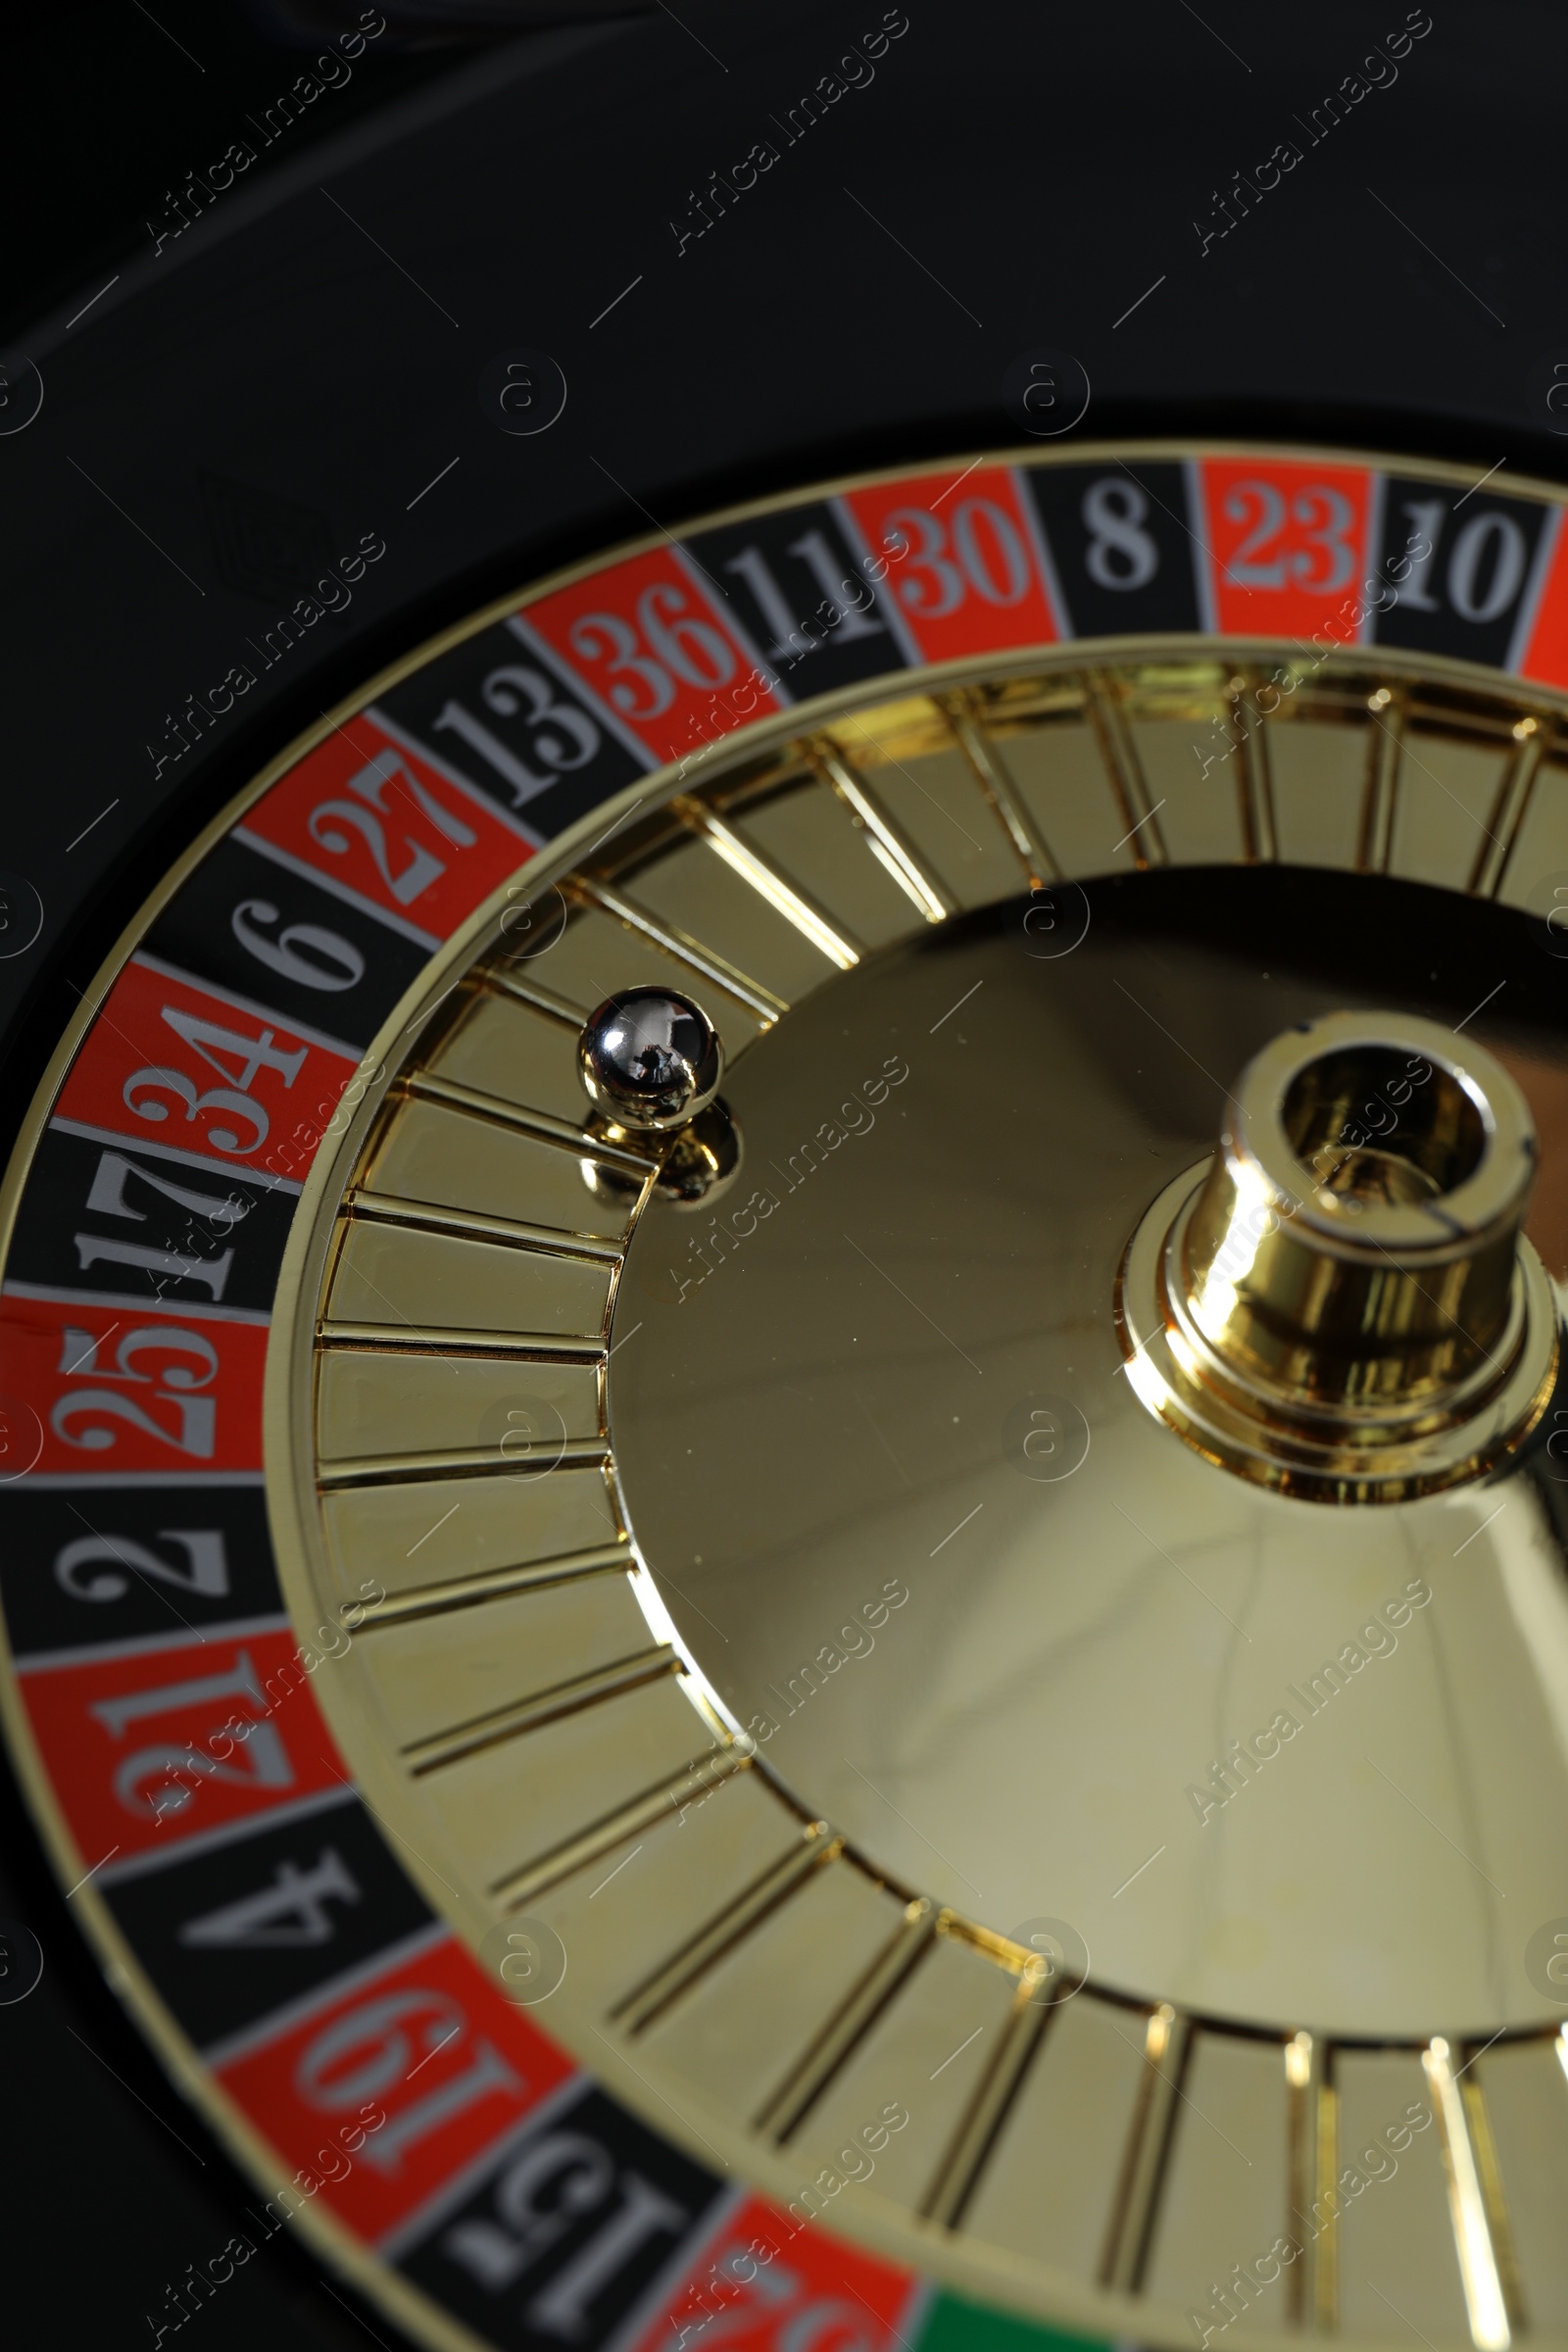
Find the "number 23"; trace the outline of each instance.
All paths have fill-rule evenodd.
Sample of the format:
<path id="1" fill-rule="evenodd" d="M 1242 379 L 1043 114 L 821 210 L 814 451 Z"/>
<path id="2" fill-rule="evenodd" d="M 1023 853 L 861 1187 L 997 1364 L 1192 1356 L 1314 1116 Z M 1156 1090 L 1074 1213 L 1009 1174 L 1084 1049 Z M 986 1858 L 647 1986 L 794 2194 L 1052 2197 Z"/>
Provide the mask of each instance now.
<path id="1" fill-rule="evenodd" d="M 1289 515 L 1303 531 L 1307 547 L 1264 561 L 1264 552 L 1278 540 L 1288 521 L 1285 496 L 1272 484 L 1255 480 L 1236 484 L 1225 494 L 1224 513 L 1228 522 L 1253 525 L 1223 569 L 1231 581 L 1246 588 L 1282 590 L 1290 578 L 1313 593 L 1327 595 L 1343 589 L 1355 573 L 1356 552 L 1347 535 L 1354 525 L 1355 512 L 1343 492 L 1327 484 L 1315 484 L 1297 492 L 1290 503 Z"/>

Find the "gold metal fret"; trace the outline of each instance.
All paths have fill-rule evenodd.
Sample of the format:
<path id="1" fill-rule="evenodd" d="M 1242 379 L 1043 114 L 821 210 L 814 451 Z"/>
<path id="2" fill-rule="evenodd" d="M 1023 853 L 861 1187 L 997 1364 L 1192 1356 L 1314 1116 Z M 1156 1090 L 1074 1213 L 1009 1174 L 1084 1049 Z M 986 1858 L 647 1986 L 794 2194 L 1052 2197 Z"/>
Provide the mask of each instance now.
<path id="1" fill-rule="evenodd" d="M 908 1902 L 891 1939 L 755 2117 L 755 2125 L 782 2145 L 798 2130 L 836 2074 L 881 2015 L 903 1989 L 914 1968 L 930 1948 L 939 1922 L 935 1904 L 921 1896 Z"/>
<path id="2" fill-rule="evenodd" d="M 956 903 L 942 884 L 928 871 L 910 840 L 870 785 L 830 740 L 824 738 L 809 748 L 818 770 L 855 816 L 885 869 L 927 922 L 942 922 L 956 911 Z"/>
<path id="3" fill-rule="evenodd" d="M 354 1188 L 345 1197 L 345 1207 L 354 1216 L 415 1230 L 430 1231 L 511 1246 L 548 1255 L 577 1258 L 610 1265 L 618 1265 L 624 1252 L 618 1246 L 599 1238 L 463 1209 Z"/>
<path id="4" fill-rule="evenodd" d="M 1100 2265 L 1100 2281 L 1106 2286 L 1134 2293 L 1141 2287 L 1149 2256 L 1175 2126 L 1182 2078 L 1191 2046 L 1192 2021 L 1164 2002 L 1150 2015 L 1146 2029 L 1143 2072 Z"/>
<path id="5" fill-rule="evenodd" d="M 611 2015 L 631 2034 L 641 2034 L 710 1969 L 809 1881 L 816 1871 L 841 1858 L 845 1842 L 820 1822 L 805 1826 L 798 1843 L 684 1942 L 617 2003 Z"/>
<path id="6" fill-rule="evenodd" d="M 493 993 L 506 996 L 556 1022 L 576 1031 L 581 1029 L 592 1007 L 580 1006 L 513 967 L 493 962 L 484 972 L 484 986 Z"/>
<path id="7" fill-rule="evenodd" d="M 1143 769 L 1116 685 L 1105 672 L 1090 671 L 1086 677 L 1085 706 L 1125 829 L 1123 839 L 1140 870 L 1168 862 L 1168 854 L 1156 811 L 1152 803 Z"/>
<path id="8" fill-rule="evenodd" d="M 410 1099 L 429 1102 L 524 1134 L 629 1175 L 645 1178 L 652 1173 L 652 1160 L 545 1112 L 535 1111 L 424 1069 L 410 1072 L 403 1089 Z"/>
<path id="9" fill-rule="evenodd" d="M 1495 898 L 1500 891 L 1536 789 L 1543 760 L 1553 742 L 1555 724 L 1549 716 L 1527 714 L 1513 725 L 1514 748 L 1487 819 L 1467 887 L 1477 895 Z"/>
<path id="10" fill-rule="evenodd" d="M 340 1617 L 353 1620 L 355 1629 L 368 1631 L 419 1618 L 443 1615 L 513 1593 L 562 1585 L 591 1576 L 629 1571 L 637 1564 L 627 1541 L 620 1542 L 525 1564 L 510 1565 L 384 1596 L 378 1601 L 342 1603 Z"/>
<path id="11" fill-rule="evenodd" d="M 673 1673 L 679 1661 L 668 1645 L 661 1645 L 486 1715 L 413 1743 L 402 1751 L 411 1772 L 419 1777 L 484 1749 L 526 1735 L 566 1714 L 610 1701 L 646 1683 Z"/>
<path id="12" fill-rule="evenodd" d="M 989 737 L 976 712 L 972 698 L 960 692 L 944 698 L 942 707 L 978 786 L 1005 832 L 1033 891 L 1062 878 L 1062 870 L 1012 781 L 1000 747 Z"/>
<path id="13" fill-rule="evenodd" d="M 1369 697 L 1367 706 L 1371 722 L 1367 740 L 1367 761 L 1356 858 L 1358 870 L 1381 874 L 1390 870 L 1400 781 L 1404 735 L 1408 716 L 1408 694 L 1402 689 L 1379 688 Z"/>
<path id="14" fill-rule="evenodd" d="M 1478 2352 L 1506 2352 L 1519 2315 L 1511 2314 L 1472 2134 L 1462 2086 L 1457 2077 L 1448 2041 L 1438 2035 L 1422 2054 L 1422 2065 L 1433 2093 L 1441 2137 L 1452 2230 L 1471 2333 Z"/>
<path id="15" fill-rule="evenodd" d="M 725 819 L 687 796 L 672 804 L 676 813 L 751 888 L 840 970 L 849 970 L 861 960 L 864 949 L 751 843 Z"/>
<path id="16" fill-rule="evenodd" d="M 1277 861 L 1279 855 L 1277 824 L 1268 753 L 1267 727 L 1256 703 L 1257 679 L 1239 676 L 1232 680 L 1228 698 L 1234 752 L 1238 766 L 1237 783 L 1245 857 L 1249 862 Z"/>
<path id="17" fill-rule="evenodd" d="M 569 886 L 574 896 L 610 914 L 672 957 L 687 964 L 698 976 L 713 982 L 753 1011 L 764 1024 L 771 1024 L 789 1010 L 789 1004 L 683 931 L 666 924 L 616 888 L 595 877 L 571 876 Z"/>
<path id="18" fill-rule="evenodd" d="M 491 1356 L 545 1361 L 599 1361 L 607 1355 L 607 1346 L 603 1339 L 499 1330 L 431 1327 L 407 1323 L 382 1325 L 351 1320 L 322 1319 L 317 1327 L 319 1345 L 339 1349 L 411 1350 L 438 1356 L 455 1355 Z"/>
<path id="19" fill-rule="evenodd" d="M 1024 1966 L 1007 2019 L 989 2062 L 949 2145 L 944 2151 L 920 2210 L 927 2218 L 952 2230 L 958 2228 L 1058 2004 L 1046 1963 L 1035 1956 Z"/>
<path id="20" fill-rule="evenodd" d="M 506 1453 L 499 1445 L 322 1461 L 318 1482 L 323 1492 L 355 1487 L 490 1475 L 528 1477 L 548 1475 L 549 1468 L 600 1467 L 611 1458 L 609 1442 L 602 1438 L 542 1441 L 540 1449 L 550 1460 L 536 1464 L 526 1455 Z"/>
<path id="21" fill-rule="evenodd" d="M 736 1746 L 694 1761 L 668 1780 L 631 1799 L 617 1810 L 543 1855 L 492 1883 L 488 1892 L 509 1911 L 518 1911 L 559 1883 L 604 1858 L 619 1845 L 666 1821 L 678 1821 L 682 1810 L 751 1764 L 752 1751 Z"/>
<path id="22" fill-rule="evenodd" d="M 1287 2272 L 1287 2309 L 1293 2328 L 1327 2331 L 1336 2321 L 1334 2242 L 1335 2185 L 1334 2104 L 1329 2073 L 1331 2058 L 1321 2038 L 1301 2030 L 1284 2048 L 1287 2088 L 1287 2237 L 1299 2251 Z"/>

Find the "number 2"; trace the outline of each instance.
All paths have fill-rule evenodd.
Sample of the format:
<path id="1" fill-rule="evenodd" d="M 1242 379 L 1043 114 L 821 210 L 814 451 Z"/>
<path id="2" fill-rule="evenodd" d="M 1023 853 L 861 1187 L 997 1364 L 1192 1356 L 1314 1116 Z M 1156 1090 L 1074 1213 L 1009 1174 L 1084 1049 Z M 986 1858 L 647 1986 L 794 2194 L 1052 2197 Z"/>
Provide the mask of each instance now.
<path id="1" fill-rule="evenodd" d="M 167 1529 L 158 1531 L 159 1541 L 182 1547 L 188 1564 L 184 1569 L 171 1565 L 141 1543 L 120 1536 L 84 1536 L 66 1544 L 54 1559 L 56 1584 L 74 1599 L 104 1604 L 122 1597 L 130 1587 L 126 1571 L 141 1579 L 154 1578 L 194 1595 L 222 1596 L 230 1590 L 223 1531 Z M 82 1580 L 77 1573 L 88 1566 L 105 1568 L 105 1572 Z"/>
<path id="2" fill-rule="evenodd" d="M 365 840 L 383 882 L 400 905 L 408 906 L 445 871 L 445 863 L 406 835 L 404 845 L 411 853 L 409 864 L 394 873 L 388 851 L 385 830 L 376 814 L 350 802 L 332 799 L 318 805 L 312 812 L 308 826 L 314 839 L 335 857 L 347 855 L 353 845 L 346 834 L 333 826 L 348 825 Z"/>

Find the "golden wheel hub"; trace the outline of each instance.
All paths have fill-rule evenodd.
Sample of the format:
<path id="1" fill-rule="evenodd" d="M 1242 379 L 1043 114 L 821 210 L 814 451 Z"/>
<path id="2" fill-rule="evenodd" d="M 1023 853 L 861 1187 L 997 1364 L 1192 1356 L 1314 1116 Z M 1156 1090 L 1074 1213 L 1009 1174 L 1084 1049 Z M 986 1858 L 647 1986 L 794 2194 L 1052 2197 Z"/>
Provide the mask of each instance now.
<path id="1" fill-rule="evenodd" d="M 1536 1136 L 1521 1090 L 1493 1056 L 1428 1021 L 1335 1013 L 1276 1041 L 1250 1063 L 1227 1106 L 1219 1152 L 1196 1182 L 1179 1179 L 1158 1198 L 1131 1242 L 1118 1284 L 1118 1312 L 1130 1385 L 1151 1409 L 1216 1461 L 1294 1494 L 1340 1502 L 1401 1499 L 1482 1475 L 1530 1434 L 1551 1396 L 1558 1361 L 1558 1304 L 1538 1253 L 1519 1232 L 1536 1175 Z"/>

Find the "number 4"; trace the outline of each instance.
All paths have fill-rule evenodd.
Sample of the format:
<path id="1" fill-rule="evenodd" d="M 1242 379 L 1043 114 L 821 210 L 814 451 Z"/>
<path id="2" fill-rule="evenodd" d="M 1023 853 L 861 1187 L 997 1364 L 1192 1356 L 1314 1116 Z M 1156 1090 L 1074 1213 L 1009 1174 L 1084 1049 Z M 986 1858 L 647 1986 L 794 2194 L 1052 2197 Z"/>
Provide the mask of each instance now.
<path id="1" fill-rule="evenodd" d="M 258 1037 L 249 1037 L 171 1005 L 164 1006 L 162 1017 L 226 1083 L 241 1093 L 249 1093 L 262 1067 L 271 1068 L 281 1074 L 285 1086 L 293 1086 L 310 1051 L 306 1045 L 291 1053 L 274 1046 L 274 1032 L 269 1027 Z M 241 1066 L 237 1074 L 220 1055 L 233 1055 Z"/>
<path id="2" fill-rule="evenodd" d="M 175 1938 L 186 1947 L 234 1950 L 317 1947 L 334 1939 L 339 1924 L 326 1907 L 331 1900 L 351 1906 L 361 1901 L 361 1888 L 334 1846 L 326 1846 L 314 1866 L 302 1871 L 291 1858 L 277 1865 L 271 1884 L 181 1924 Z"/>

